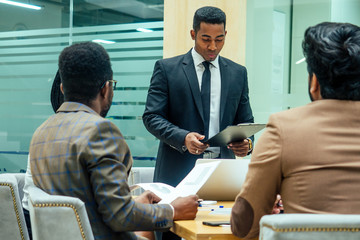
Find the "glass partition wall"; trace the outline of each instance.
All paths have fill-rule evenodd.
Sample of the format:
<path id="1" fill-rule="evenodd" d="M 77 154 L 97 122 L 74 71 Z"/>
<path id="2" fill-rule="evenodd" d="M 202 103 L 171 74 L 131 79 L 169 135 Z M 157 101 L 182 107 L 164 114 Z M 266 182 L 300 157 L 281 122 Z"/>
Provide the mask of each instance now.
<path id="1" fill-rule="evenodd" d="M 352 23 L 356 25 L 360 25 L 360 0 L 247 0 L 247 7 L 246 55 L 246 65 L 248 72 L 250 99 L 256 122 L 266 123 L 270 114 L 306 104 L 310 102 L 308 91 L 308 75 L 301 45 L 306 28 L 325 21 L 344 22 Z M 261 133 L 254 137 L 256 139 Z"/>
<path id="2" fill-rule="evenodd" d="M 53 113 L 50 101 L 50 91 L 53 79 L 57 70 L 57 58 L 62 49 L 72 43 L 97 40 L 107 49 L 112 60 L 114 79 L 119 81 L 115 92 L 112 106 L 108 116 L 121 130 L 129 145 L 135 160 L 134 166 L 154 166 L 158 142 L 144 127 L 141 118 L 155 60 L 162 58 L 163 34 L 163 0 L 40 0 L 18 0 L 20 2 L 37 6 L 40 10 L 31 9 L 0 3 L 0 167 L 0 173 L 25 171 L 31 137 L 36 128 Z M 360 26 L 360 0 L 247 0 L 246 65 L 248 72 L 250 99 L 256 122 L 266 123 L 270 114 L 309 103 L 306 65 L 304 61 L 301 46 L 304 32 L 307 27 L 325 21 L 349 22 Z"/>
<path id="3" fill-rule="evenodd" d="M 90 0 L 61 1 L 51 0 L 42 1 L 21 1 L 24 3 L 39 7 L 39 10 L 0 3 L 0 128 L 0 173 L 7 172 L 25 172 L 30 141 L 33 133 L 39 125 L 49 117 L 53 112 L 50 102 L 50 91 L 57 68 L 57 59 L 63 48 L 73 43 L 85 41 L 97 41 L 107 49 L 111 58 L 115 79 L 119 81 L 115 90 L 112 106 L 107 116 L 120 128 L 132 152 L 136 165 L 153 167 L 158 143 L 152 135 L 148 133 L 143 125 L 141 117 L 144 110 L 147 92 L 155 60 L 162 58 L 163 34 L 163 0 L 142 1 L 138 0 L 117 0 L 112 1 Z"/>

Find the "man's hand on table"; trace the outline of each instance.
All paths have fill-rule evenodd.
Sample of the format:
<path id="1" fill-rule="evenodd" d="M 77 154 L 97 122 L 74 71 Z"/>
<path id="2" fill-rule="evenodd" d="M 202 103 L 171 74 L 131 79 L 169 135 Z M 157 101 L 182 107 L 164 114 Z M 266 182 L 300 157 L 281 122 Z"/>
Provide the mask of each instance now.
<path id="1" fill-rule="evenodd" d="M 198 209 L 198 197 L 195 195 L 191 195 L 187 197 L 179 197 L 172 201 L 171 204 L 174 208 L 174 220 L 191 220 L 195 219 Z"/>

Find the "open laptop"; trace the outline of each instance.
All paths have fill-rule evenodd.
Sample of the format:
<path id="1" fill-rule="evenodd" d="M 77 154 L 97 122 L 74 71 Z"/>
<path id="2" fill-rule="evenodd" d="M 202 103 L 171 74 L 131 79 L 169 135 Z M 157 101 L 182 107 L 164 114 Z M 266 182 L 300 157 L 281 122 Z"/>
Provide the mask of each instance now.
<path id="1" fill-rule="evenodd" d="M 220 161 L 220 163 L 205 183 L 196 194 L 202 199 L 207 200 L 235 200 L 235 198 L 240 191 L 248 170 L 248 165 L 251 159 L 199 159 L 196 161 L 196 165 L 213 161 Z"/>

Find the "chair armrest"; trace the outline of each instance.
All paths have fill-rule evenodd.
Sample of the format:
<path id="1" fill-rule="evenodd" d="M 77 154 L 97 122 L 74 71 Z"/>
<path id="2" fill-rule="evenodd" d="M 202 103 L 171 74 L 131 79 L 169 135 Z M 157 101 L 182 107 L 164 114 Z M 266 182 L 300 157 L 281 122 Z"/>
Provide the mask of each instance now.
<path id="1" fill-rule="evenodd" d="M 353 239 L 360 239 L 360 215 L 342 214 L 277 214 L 273 215 L 267 215 L 262 217 L 260 221 L 260 234 L 259 239 L 267 240 L 274 239 L 280 240 L 295 239 L 318 239 L 337 240 L 342 239 L 346 240 Z"/>

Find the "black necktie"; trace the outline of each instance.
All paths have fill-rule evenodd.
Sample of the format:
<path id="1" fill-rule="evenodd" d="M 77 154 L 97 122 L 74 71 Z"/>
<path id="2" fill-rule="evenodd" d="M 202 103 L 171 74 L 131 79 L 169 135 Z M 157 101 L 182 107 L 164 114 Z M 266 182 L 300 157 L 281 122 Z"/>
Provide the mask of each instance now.
<path id="1" fill-rule="evenodd" d="M 202 76 L 201 91 L 201 96 L 203 109 L 204 119 L 205 135 L 205 139 L 208 139 L 209 128 L 210 110 L 210 95 L 211 83 L 210 81 L 211 75 L 209 66 L 211 62 L 205 61 L 201 63 L 205 66 L 205 70 Z"/>

